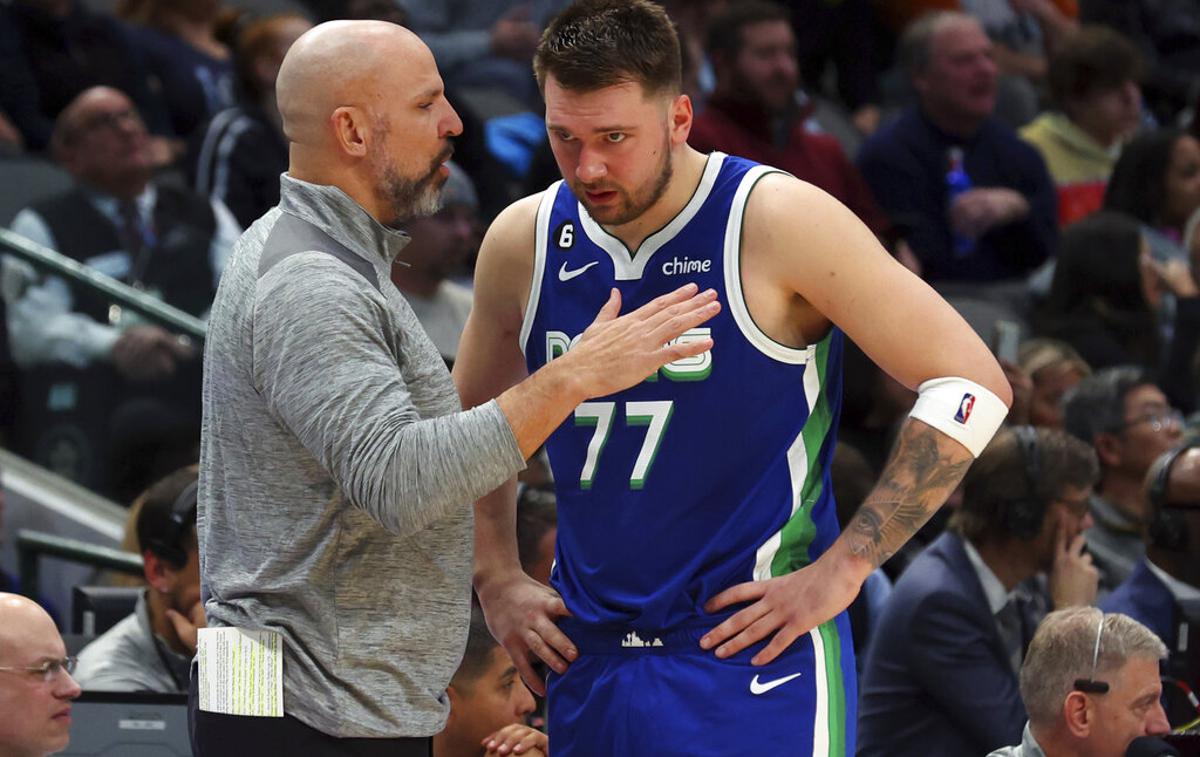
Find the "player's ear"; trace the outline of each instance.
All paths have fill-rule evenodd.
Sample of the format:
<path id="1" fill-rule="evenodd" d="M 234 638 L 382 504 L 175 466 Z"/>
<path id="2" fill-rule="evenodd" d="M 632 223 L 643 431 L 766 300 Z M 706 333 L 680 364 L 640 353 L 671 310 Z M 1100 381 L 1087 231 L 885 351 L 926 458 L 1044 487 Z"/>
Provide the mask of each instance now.
<path id="1" fill-rule="evenodd" d="M 689 96 L 685 94 L 679 94 L 672 101 L 670 107 L 670 122 L 671 140 L 673 145 L 686 144 L 693 121 L 693 110 L 691 101 Z"/>

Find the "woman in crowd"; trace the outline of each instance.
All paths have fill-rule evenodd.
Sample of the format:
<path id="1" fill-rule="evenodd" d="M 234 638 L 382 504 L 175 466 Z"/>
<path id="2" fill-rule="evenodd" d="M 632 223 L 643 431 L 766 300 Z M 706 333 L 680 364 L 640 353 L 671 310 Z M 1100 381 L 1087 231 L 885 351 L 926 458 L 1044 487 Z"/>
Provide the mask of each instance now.
<path id="1" fill-rule="evenodd" d="M 1181 244 L 1184 228 L 1189 218 L 1200 206 L 1200 141 L 1180 129 L 1163 129 L 1141 135 L 1125 146 L 1110 179 L 1104 203 L 1105 209 L 1126 214 L 1138 220 L 1150 230 L 1147 239 L 1156 258 L 1185 257 Z"/>
<path id="2" fill-rule="evenodd" d="M 1117 213 L 1099 212 L 1065 229 L 1061 237 L 1057 262 L 1050 293 L 1037 318 L 1040 334 L 1067 342 L 1094 370 L 1122 364 L 1141 365 L 1154 373 L 1160 385 L 1176 406 L 1189 411 L 1197 404 L 1192 364 L 1200 338 L 1200 290 L 1187 262 L 1179 258 L 1161 262 L 1153 258 L 1142 227 L 1133 218 Z"/>

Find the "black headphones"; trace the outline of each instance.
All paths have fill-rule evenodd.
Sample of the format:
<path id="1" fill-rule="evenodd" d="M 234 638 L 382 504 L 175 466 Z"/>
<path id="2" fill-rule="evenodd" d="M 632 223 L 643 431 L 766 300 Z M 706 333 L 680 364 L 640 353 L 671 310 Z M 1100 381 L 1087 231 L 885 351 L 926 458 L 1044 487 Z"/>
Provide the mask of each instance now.
<path id="1" fill-rule="evenodd" d="M 1041 463 L 1038 445 L 1037 431 L 1033 426 L 1024 425 L 1011 427 L 1021 452 L 1022 466 L 1026 474 L 1026 494 L 1018 498 L 1006 501 L 1005 521 L 1009 532 L 1014 538 L 1024 540 L 1033 539 L 1041 530 L 1045 514 L 1045 505 L 1038 493 Z"/>
<path id="2" fill-rule="evenodd" d="M 1153 514 L 1147 526 L 1149 539 L 1155 545 L 1170 552 L 1183 552 L 1189 549 L 1189 541 L 1187 528 L 1182 515 L 1174 510 L 1166 500 L 1171 471 L 1178 459 L 1190 450 L 1200 447 L 1200 441 L 1193 440 L 1163 454 L 1154 463 L 1154 472 L 1148 492 L 1148 498 Z"/>
<path id="3" fill-rule="evenodd" d="M 149 539 L 145 547 L 176 568 L 180 568 L 186 564 L 188 559 L 187 551 L 180 546 L 185 534 L 195 521 L 198 498 L 198 479 L 183 489 L 170 508 L 168 519 L 168 539 Z"/>

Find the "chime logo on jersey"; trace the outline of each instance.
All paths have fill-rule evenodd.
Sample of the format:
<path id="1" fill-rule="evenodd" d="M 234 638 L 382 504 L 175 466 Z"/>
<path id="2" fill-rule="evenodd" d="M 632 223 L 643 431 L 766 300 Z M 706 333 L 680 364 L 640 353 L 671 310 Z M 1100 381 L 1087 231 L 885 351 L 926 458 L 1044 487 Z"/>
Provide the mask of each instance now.
<path id="1" fill-rule="evenodd" d="M 712 267 L 712 261 L 707 259 L 703 260 L 693 260 L 685 256 L 681 259 L 677 257 L 663 263 L 662 268 L 662 273 L 669 276 L 690 273 L 706 273 L 710 271 Z"/>
<path id="2" fill-rule="evenodd" d="M 974 395 L 969 393 L 965 393 L 961 401 L 956 415 L 954 416 L 954 420 L 962 424 L 966 423 L 970 416 L 976 399 Z"/>

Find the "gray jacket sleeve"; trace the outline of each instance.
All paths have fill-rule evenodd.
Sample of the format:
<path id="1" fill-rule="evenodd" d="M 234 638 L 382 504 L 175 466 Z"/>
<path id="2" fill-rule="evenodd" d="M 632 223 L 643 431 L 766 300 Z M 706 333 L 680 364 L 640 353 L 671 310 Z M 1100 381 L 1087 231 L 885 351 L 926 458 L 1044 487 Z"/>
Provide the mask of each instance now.
<path id="1" fill-rule="evenodd" d="M 346 266 L 325 254 L 309 253 L 292 256 L 273 267 L 258 283 L 252 336 L 255 384 L 273 415 L 297 437 L 302 445 L 323 465 L 348 499 L 394 533 L 411 534 L 467 506 L 521 470 L 525 464 L 508 422 L 494 401 L 473 409 L 430 418 L 420 417 L 412 395 L 444 392 L 444 406 L 458 407 L 453 385 L 434 350 L 426 361 L 420 351 L 394 355 L 393 344 L 407 340 L 409 335 L 391 336 L 387 299 Z"/>

